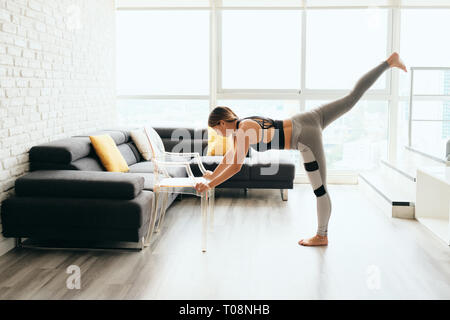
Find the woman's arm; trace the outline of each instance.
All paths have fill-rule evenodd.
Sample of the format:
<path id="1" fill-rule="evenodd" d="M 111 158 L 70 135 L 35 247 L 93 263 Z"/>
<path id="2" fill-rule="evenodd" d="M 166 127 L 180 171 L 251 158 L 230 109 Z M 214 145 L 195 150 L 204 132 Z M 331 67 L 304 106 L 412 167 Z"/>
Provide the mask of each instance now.
<path id="1" fill-rule="evenodd" d="M 225 154 L 222 160 L 219 164 L 215 169 L 211 175 L 207 177 L 210 181 L 211 180 L 217 177 L 222 174 L 222 173 L 228 166 L 228 164 L 232 163 L 233 159 L 236 145 L 236 139 L 237 138 L 233 137 L 233 148 L 229 149 Z"/>
<path id="2" fill-rule="evenodd" d="M 223 165 L 220 174 L 215 177 L 209 181 L 208 185 L 200 184 L 196 185 L 196 189 L 201 192 L 208 188 L 213 188 L 227 180 L 240 171 L 250 146 L 249 139 L 244 130 L 238 130 L 235 141 L 232 158 L 232 162 L 228 161 L 222 161 Z"/>

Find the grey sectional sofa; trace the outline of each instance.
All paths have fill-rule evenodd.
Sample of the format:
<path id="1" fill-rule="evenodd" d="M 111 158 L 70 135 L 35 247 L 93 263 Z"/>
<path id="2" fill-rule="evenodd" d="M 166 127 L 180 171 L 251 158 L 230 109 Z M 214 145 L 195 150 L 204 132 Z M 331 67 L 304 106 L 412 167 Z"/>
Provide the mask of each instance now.
<path id="1" fill-rule="evenodd" d="M 17 180 L 15 187 L 15 195 L 3 201 L 1 213 L 4 237 L 8 237 L 47 240 L 125 241 L 141 243 L 154 219 L 160 218 L 152 215 L 153 195 L 153 163 L 143 159 L 132 141 L 128 130 L 114 129 L 90 133 L 48 143 L 33 147 L 30 151 L 30 172 Z M 249 152 L 241 171 L 218 188 L 268 188 L 284 190 L 292 189 L 295 175 L 295 167 L 292 162 L 280 159 L 276 174 L 267 174 L 264 170 L 274 164 L 270 158 L 262 159 Z M 207 146 L 207 129 L 171 128 L 154 128 L 163 140 L 166 150 L 173 152 L 199 152 L 202 156 L 202 161 L 206 169 L 213 170 L 221 160 L 223 156 L 206 156 Z M 108 134 L 113 138 L 130 169 L 128 173 L 106 172 L 91 146 L 89 135 Z M 169 172 L 172 176 L 187 176 L 185 168 L 171 168 Z M 191 167 L 194 175 L 200 176 L 200 170 L 193 160 Z M 168 207 L 172 205 L 178 194 L 174 193 L 169 195 Z"/>

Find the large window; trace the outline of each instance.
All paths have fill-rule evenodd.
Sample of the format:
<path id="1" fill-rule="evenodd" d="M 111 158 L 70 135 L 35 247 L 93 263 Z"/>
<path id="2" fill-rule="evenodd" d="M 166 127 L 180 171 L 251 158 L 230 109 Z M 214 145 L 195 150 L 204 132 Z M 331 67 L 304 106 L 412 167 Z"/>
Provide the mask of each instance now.
<path id="1" fill-rule="evenodd" d="M 405 100 L 399 102 L 398 109 L 398 113 L 397 128 L 396 132 L 398 141 L 399 149 L 401 151 L 403 147 L 408 145 L 408 141 L 409 137 L 408 138 L 409 128 L 408 130 L 409 122 L 409 101 Z"/>
<path id="2" fill-rule="evenodd" d="M 300 111 L 300 105 L 298 100 L 236 100 L 219 100 L 217 105 L 227 106 L 231 108 L 240 118 L 256 115 L 262 115 L 276 119 L 284 119 L 292 116 Z"/>
<path id="3" fill-rule="evenodd" d="M 450 41 L 447 41 L 446 36 L 450 27 L 450 9 L 403 9 L 401 16 L 401 53 L 405 58 L 405 62 L 411 67 L 450 67 Z M 410 74 L 400 73 L 400 95 L 405 96 L 409 96 L 410 82 Z M 436 75 L 431 74 L 426 75 L 422 75 L 425 83 L 429 80 L 436 81 Z"/>
<path id="4" fill-rule="evenodd" d="M 119 119 L 122 126 L 141 126 L 149 125 L 157 127 L 160 126 L 177 126 L 204 127 L 209 111 L 209 100 L 199 100 L 191 99 L 187 100 L 165 99 L 119 99 L 118 103 Z"/>
<path id="5" fill-rule="evenodd" d="M 244 10 L 225 10 L 222 17 L 222 86 L 225 90 L 230 88 L 239 89 L 300 89 L 301 44 L 301 11 L 267 10 L 260 11 Z"/>
<path id="6" fill-rule="evenodd" d="M 446 158 L 446 147 L 447 143 L 450 139 L 450 96 L 448 100 L 436 101 L 418 101 L 414 102 L 412 110 L 411 133 L 411 147 L 415 148 L 415 149 L 441 159 Z"/>
<path id="7" fill-rule="evenodd" d="M 122 124 L 140 125 L 144 123 L 206 127 L 209 110 L 218 105 L 230 106 L 240 117 L 259 115 L 280 119 L 284 119 L 345 95 L 362 75 L 385 59 L 392 50 L 399 51 L 407 66 L 450 66 L 450 42 L 445 41 L 445 32 L 450 29 L 450 9 L 398 9 L 396 1 L 352 1 L 244 0 L 166 0 L 119 0 L 121 9 L 117 14 L 117 89 Z M 383 74 L 350 112 L 330 125 L 323 133 L 329 172 L 362 170 L 376 166 L 380 158 L 387 157 L 387 151 L 408 142 L 410 74 L 387 72 Z M 450 103 L 448 98 L 438 99 L 421 97 L 413 109 L 412 145 L 428 147 L 439 145 L 429 152 L 441 153 L 450 131 Z M 446 72 L 423 73 L 416 78 L 416 93 L 424 95 L 448 95 L 450 80 Z M 287 152 L 301 169 L 299 152 Z M 401 5 L 428 5 L 428 1 L 405 1 Z M 389 120 L 390 109 L 399 111 L 399 116 Z M 431 133 L 436 137 L 430 141 L 426 139 Z"/>
<path id="8" fill-rule="evenodd" d="M 446 158 L 446 145 L 450 138 L 450 69 L 444 70 L 419 70 L 414 70 L 413 87 L 413 94 L 410 135 L 403 136 L 403 143 L 417 150 L 441 159 Z M 445 35 L 450 28 L 450 9 L 404 9 L 401 16 L 401 52 L 407 58 L 406 62 L 412 67 L 443 67 L 450 68 L 450 42 L 445 40 Z M 402 123 L 405 130 L 409 131 L 409 119 L 411 79 L 411 72 L 407 74 L 401 74 L 400 81 L 400 94 L 405 99 L 402 105 L 404 118 L 408 119 Z"/>
<path id="9" fill-rule="evenodd" d="M 307 15 L 306 64 L 306 87 L 310 89 L 351 89 L 362 74 L 386 58 L 388 40 L 387 36 L 388 20 L 388 9 L 341 9 L 339 10 L 309 10 Z M 386 73 L 379 78 L 379 80 L 370 89 L 386 89 Z"/>
<path id="10" fill-rule="evenodd" d="M 145 10 L 141 11 L 117 11 L 117 90 L 119 95 L 178 95 L 209 94 L 209 15 L 207 11 Z"/>

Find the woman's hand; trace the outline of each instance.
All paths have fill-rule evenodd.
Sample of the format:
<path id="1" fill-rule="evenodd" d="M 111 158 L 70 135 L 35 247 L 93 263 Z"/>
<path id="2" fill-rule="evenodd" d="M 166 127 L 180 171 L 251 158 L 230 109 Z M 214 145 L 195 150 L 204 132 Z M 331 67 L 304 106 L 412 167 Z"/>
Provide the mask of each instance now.
<path id="1" fill-rule="evenodd" d="M 196 191 L 200 193 L 204 192 L 211 188 L 208 182 L 198 182 L 195 186 Z"/>
<path id="2" fill-rule="evenodd" d="M 208 170 L 207 170 L 203 176 L 203 178 L 210 180 L 212 180 L 213 176 L 212 178 L 213 172 Z"/>

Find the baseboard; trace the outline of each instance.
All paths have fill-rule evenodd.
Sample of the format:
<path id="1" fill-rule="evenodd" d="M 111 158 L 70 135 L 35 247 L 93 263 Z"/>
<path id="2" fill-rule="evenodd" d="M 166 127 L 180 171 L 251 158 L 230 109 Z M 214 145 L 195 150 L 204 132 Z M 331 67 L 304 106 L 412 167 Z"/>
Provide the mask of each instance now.
<path id="1" fill-rule="evenodd" d="M 7 238 L 1 241 L 0 242 L 0 256 L 4 255 L 5 254 L 9 251 L 13 249 L 15 246 L 15 239 L 11 238 Z"/>

